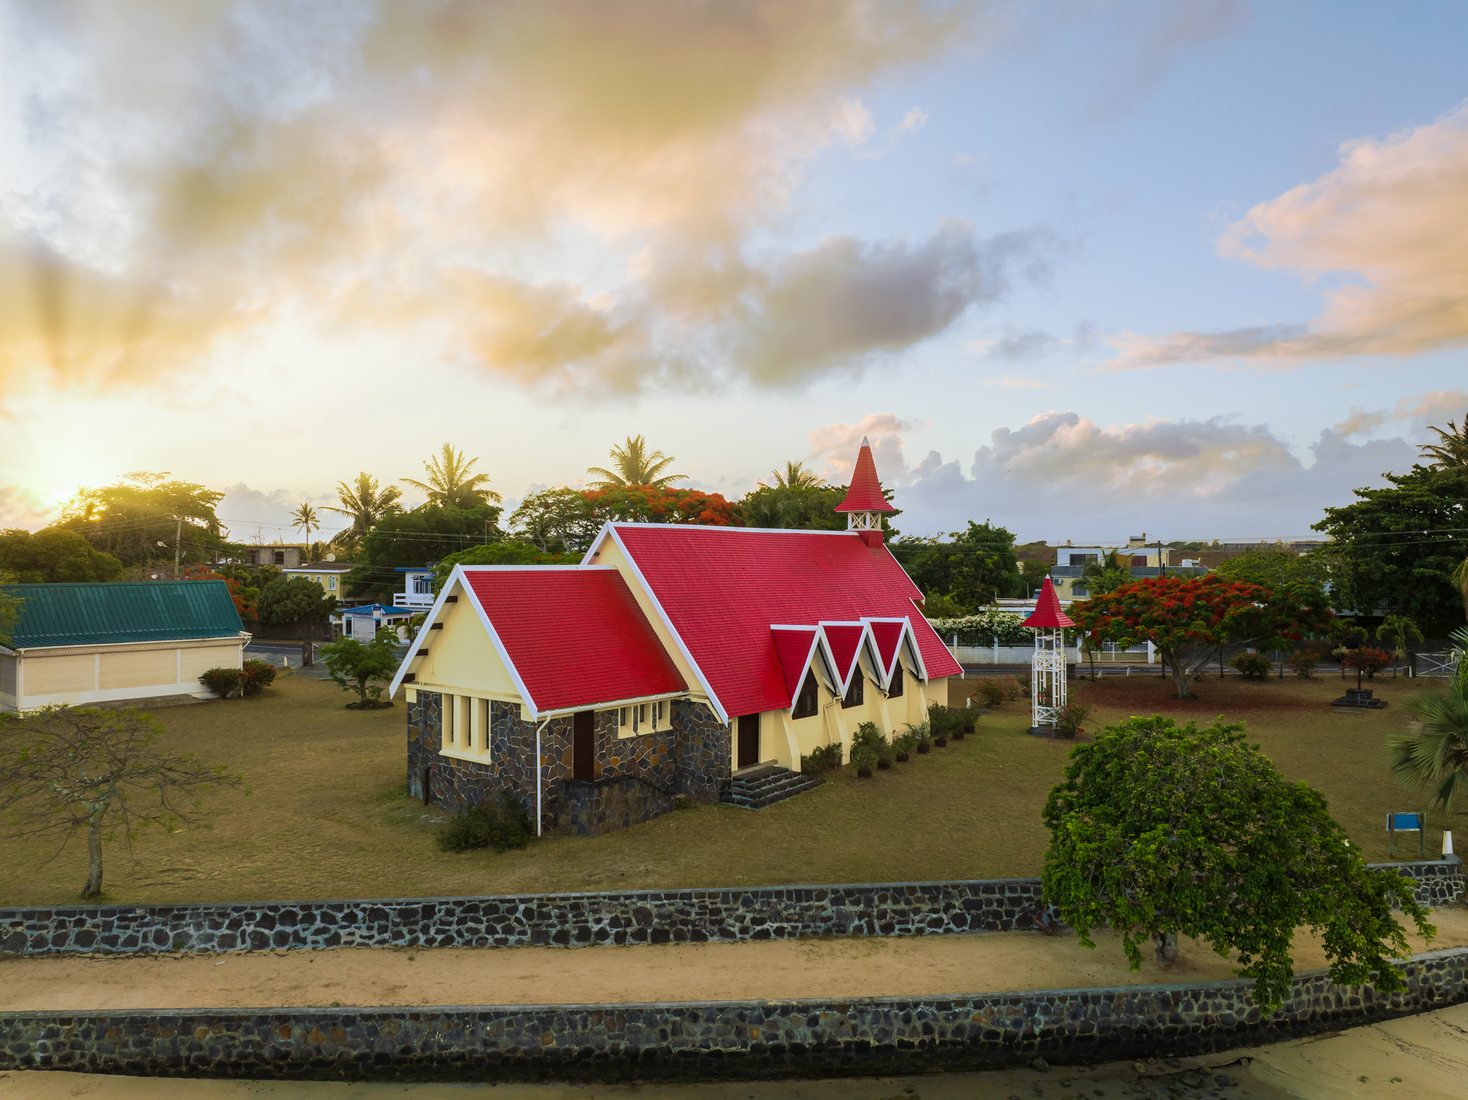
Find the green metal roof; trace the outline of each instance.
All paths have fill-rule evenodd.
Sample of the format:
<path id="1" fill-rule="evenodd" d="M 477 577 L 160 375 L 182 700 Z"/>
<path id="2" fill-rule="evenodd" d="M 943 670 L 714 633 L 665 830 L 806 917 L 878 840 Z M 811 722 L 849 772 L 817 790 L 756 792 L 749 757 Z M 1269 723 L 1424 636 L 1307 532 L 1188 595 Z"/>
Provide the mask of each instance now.
<path id="1" fill-rule="evenodd" d="M 192 581 L 20 584 L 0 586 L 0 590 L 23 600 L 19 620 L 8 646 L 15 649 L 176 640 L 235 636 L 243 627 L 225 583 L 217 581 Z"/>

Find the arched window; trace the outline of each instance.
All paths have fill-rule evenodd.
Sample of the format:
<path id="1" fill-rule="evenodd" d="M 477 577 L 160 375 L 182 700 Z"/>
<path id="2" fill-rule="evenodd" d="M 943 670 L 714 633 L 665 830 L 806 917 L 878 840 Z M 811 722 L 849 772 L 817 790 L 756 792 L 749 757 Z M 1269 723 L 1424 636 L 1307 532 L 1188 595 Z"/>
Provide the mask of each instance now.
<path id="1" fill-rule="evenodd" d="M 792 718 L 798 719 L 812 716 L 817 713 L 818 705 L 818 687 L 813 671 L 807 671 L 805 678 L 798 692 L 792 708 Z"/>

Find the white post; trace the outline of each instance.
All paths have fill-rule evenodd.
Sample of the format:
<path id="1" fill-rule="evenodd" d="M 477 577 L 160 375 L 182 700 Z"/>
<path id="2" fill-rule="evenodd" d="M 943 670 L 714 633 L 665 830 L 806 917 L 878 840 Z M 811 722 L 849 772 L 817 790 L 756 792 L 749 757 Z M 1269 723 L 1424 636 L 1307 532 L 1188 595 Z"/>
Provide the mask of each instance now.
<path id="1" fill-rule="evenodd" d="M 1445 830 L 1443 834 L 1443 848 L 1442 853 L 1444 860 L 1454 855 L 1452 832 L 1449 830 Z"/>
<path id="2" fill-rule="evenodd" d="M 542 791 L 543 787 L 542 770 L 542 732 L 551 718 L 547 718 L 537 725 L 536 730 L 536 833 L 537 837 L 541 836 L 543 828 L 542 813 Z"/>
<path id="3" fill-rule="evenodd" d="M 1155 663 L 1155 645 L 1149 639 L 1146 643 L 1147 657 L 1147 663 L 1150 665 Z"/>

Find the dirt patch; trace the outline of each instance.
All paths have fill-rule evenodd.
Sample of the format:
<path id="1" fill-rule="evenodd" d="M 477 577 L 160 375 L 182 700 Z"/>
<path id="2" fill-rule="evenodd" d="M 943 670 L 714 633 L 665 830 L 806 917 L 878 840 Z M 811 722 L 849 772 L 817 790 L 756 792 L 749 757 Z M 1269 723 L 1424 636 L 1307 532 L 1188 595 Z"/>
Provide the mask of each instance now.
<path id="1" fill-rule="evenodd" d="M 1222 678 L 1206 673 L 1193 682 L 1191 698 L 1177 699 L 1172 678 L 1162 679 L 1154 668 L 1127 676 L 1104 676 L 1097 681 L 1077 680 L 1072 689 L 1074 697 L 1090 706 L 1137 714 L 1164 713 L 1177 716 L 1210 718 L 1222 714 L 1232 717 L 1248 714 L 1310 711 L 1327 714 L 1329 699 L 1342 695 L 1346 686 L 1355 687 L 1355 680 L 1340 681 L 1335 677 L 1317 677 L 1305 683 L 1292 676 L 1283 680 L 1249 681 L 1235 675 Z M 1381 686 L 1370 682 L 1369 687 Z"/>
<path id="2" fill-rule="evenodd" d="M 1179 961 L 1164 968 L 1148 957 L 1140 970 L 1130 971 L 1115 936 L 1097 935 L 1097 950 L 1082 949 L 1073 937 L 1011 933 L 903 938 L 863 938 L 640 947 L 388 950 L 369 949 L 136 958 L 0 959 L 0 1011 L 33 1010 L 378 1005 L 619 1003 L 966 994 L 975 992 L 1160 983 L 1182 984 L 1233 977 L 1231 963 L 1201 944 L 1185 940 Z M 1456 907 L 1433 915 L 1439 934 L 1432 947 L 1468 946 L 1468 908 Z M 1296 966 L 1302 970 L 1324 965 L 1321 945 L 1304 933 L 1296 939 Z M 1412 950 L 1426 946 L 1413 935 Z"/>

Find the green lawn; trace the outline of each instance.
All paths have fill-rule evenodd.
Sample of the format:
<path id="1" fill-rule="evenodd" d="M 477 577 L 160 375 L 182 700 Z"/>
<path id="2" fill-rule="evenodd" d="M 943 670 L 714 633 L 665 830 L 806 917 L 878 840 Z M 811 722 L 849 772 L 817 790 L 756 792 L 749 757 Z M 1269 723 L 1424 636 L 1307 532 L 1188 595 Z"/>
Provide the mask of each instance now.
<path id="1" fill-rule="evenodd" d="M 331 683 L 286 676 L 260 698 L 159 709 L 168 747 L 232 766 L 246 777 L 250 792 L 217 793 L 210 827 L 141 836 L 132 865 L 119 842 L 108 846 L 107 902 L 147 902 L 491 893 L 649 887 L 1017 876 L 1038 874 L 1047 838 L 1038 818 L 1047 793 L 1063 771 L 1069 745 L 1027 736 L 1028 705 L 1012 702 L 981 719 L 978 734 L 864 782 L 844 771 L 812 792 L 759 812 L 705 805 L 600 838 L 548 837 L 514 854 L 441 854 L 433 838 L 441 816 L 404 796 L 404 708 L 358 714 L 342 709 L 348 697 Z M 1383 817 L 1388 810 L 1422 809 L 1425 799 L 1400 787 L 1388 774 L 1384 741 L 1405 722 L 1401 701 L 1417 688 L 1411 681 L 1378 681 L 1372 686 L 1393 705 L 1379 712 L 1343 713 L 1325 705 L 1344 686 L 1336 678 L 1249 683 L 1205 679 L 1186 704 L 1171 699 L 1170 682 L 1147 676 L 1075 684 L 1074 696 L 1094 706 L 1091 729 L 1130 714 L 1167 712 L 1206 720 L 1220 713 L 1240 720 L 1286 774 L 1317 785 L 1368 859 L 1386 859 Z M 73 900 L 85 876 L 83 847 L 76 842 L 53 860 L 51 847 L 0 839 L 0 904 L 54 904 Z M 1439 852 L 1442 818 L 1434 814 L 1427 853 Z M 1457 834 L 1468 844 L 1468 814 L 1457 814 Z M 1397 854 L 1416 856 L 1414 843 Z"/>

